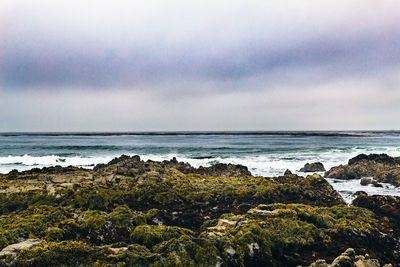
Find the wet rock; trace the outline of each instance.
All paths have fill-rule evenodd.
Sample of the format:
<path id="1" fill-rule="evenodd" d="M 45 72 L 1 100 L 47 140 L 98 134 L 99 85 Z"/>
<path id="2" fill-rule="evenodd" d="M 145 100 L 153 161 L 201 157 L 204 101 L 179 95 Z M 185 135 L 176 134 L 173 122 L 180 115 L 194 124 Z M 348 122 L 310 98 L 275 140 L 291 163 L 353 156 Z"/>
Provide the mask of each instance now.
<path id="1" fill-rule="evenodd" d="M 367 155 L 365 154 L 361 154 L 349 160 L 348 165 L 354 165 L 358 164 L 362 162 L 369 161 L 373 161 L 377 163 L 389 164 L 391 165 L 396 164 L 400 164 L 400 157 L 394 158 L 396 157 L 391 157 L 386 154 L 371 154 Z"/>
<path id="2" fill-rule="evenodd" d="M 241 165 L 227 164 L 219 163 L 213 165 L 209 167 L 199 167 L 196 171 L 195 169 L 194 173 L 210 176 L 240 177 L 247 176 L 251 176 L 251 173 L 246 166 Z"/>
<path id="3" fill-rule="evenodd" d="M 373 179 L 372 184 L 374 187 L 378 187 L 382 188 L 384 186 L 382 184 L 374 180 Z"/>
<path id="4" fill-rule="evenodd" d="M 364 191 L 357 191 L 351 195 L 354 197 L 356 197 L 360 195 L 369 195 Z"/>
<path id="5" fill-rule="evenodd" d="M 393 196 L 375 195 L 371 196 L 365 195 L 360 195 L 355 199 L 353 200 L 352 205 L 369 209 L 376 213 L 378 215 L 387 217 L 400 226 L 400 197 Z"/>
<path id="6" fill-rule="evenodd" d="M 23 249 L 31 249 L 40 245 L 40 240 L 38 239 L 27 239 L 27 240 L 17 243 L 10 245 L 6 247 L 0 252 L 0 256 L 5 256 L 7 255 L 16 256 L 20 250 L 21 251 Z"/>
<path id="7" fill-rule="evenodd" d="M 349 160 L 349 163 L 346 165 L 342 165 L 331 168 L 329 171 L 325 172 L 325 177 L 329 178 L 346 179 L 359 179 L 363 177 L 371 177 L 378 182 L 383 183 L 389 183 L 396 186 L 400 186 L 400 157 L 391 157 L 385 154 L 371 154 L 369 155 L 361 154 Z"/>
<path id="8" fill-rule="evenodd" d="M 361 185 L 365 186 L 369 184 L 372 184 L 373 183 L 373 179 L 368 177 L 365 177 L 361 179 L 360 182 Z"/>
<path id="9" fill-rule="evenodd" d="M 314 163 L 306 163 L 303 168 L 300 169 L 301 172 L 320 172 L 325 171 L 324 165 L 320 162 L 316 162 Z"/>

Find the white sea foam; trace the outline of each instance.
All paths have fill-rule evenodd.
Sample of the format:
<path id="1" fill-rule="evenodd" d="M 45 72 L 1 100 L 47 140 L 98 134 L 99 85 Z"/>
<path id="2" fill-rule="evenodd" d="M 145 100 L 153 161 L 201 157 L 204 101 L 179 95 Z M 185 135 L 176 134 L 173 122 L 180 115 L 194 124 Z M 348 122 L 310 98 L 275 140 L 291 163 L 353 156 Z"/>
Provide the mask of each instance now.
<path id="1" fill-rule="evenodd" d="M 400 196 L 400 190 L 392 185 L 386 183 L 382 183 L 383 187 L 376 187 L 371 184 L 370 185 L 362 186 L 360 183 L 360 179 L 345 180 L 329 178 L 325 178 L 332 186 L 332 187 L 342 195 L 346 202 L 350 203 L 354 198 L 353 193 L 359 191 L 363 191 L 370 195 L 389 195 Z"/>
<path id="2" fill-rule="evenodd" d="M 16 169 L 20 171 L 28 170 L 34 168 L 38 168 L 54 166 L 59 165 L 64 167 L 69 166 L 74 166 L 90 168 L 94 166 L 99 163 L 107 163 L 114 157 L 110 156 L 88 157 L 79 157 L 75 156 L 71 157 L 62 157 L 54 155 L 42 156 L 36 156 L 24 155 L 22 156 L 14 156 L 0 157 L 0 173 L 7 173 L 12 170 Z"/>

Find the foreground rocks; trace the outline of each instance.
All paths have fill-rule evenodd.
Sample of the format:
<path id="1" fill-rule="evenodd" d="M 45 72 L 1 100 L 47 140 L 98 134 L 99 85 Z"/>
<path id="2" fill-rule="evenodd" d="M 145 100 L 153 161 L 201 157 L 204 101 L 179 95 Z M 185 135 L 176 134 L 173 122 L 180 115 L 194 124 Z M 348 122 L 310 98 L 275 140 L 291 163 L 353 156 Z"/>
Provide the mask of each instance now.
<path id="1" fill-rule="evenodd" d="M 371 177 L 375 180 L 380 183 L 389 183 L 396 186 L 400 186 L 400 158 L 391 157 L 385 154 L 372 154 L 368 155 L 362 154 L 354 158 L 350 159 L 347 165 L 342 165 L 332 168 L 325 173 L 325 177 L 329 178 L 348 179 L 359 179 L 365 177 Z"/>
<path id="2" fill-rule="evenodd" d="M 395 266 L 400 261 L 399 250 L 399 202 L 397 198 L 380 199 L 361 194 L 354 200 L 354 206 L 347 206 L 342 198 L 322 176 L 316 174 L 303 177 L 287 172 L 282 176 L 271 178 L 252 176 L 246 167 L 232 164 L 219 164 L 205 168 L 194 168 L 175 159 L 161 162 L 143 161 L 138 157 L 121 156 L 106 164 L 98 165 L 92 170 L 71 167 L 65 168 L 57 167 L 38 169 L 25 172 L 14 172 L 0 177 L 0 256 L 0 266 L 112 266 L 308 266 L 319 259 L 331 262 L 347 248 L 352 247 L 357 254 L 367 254 L 383 263 L 391 263 Z M 364 262 L 372 264 L 372 260 L 364 258 Z M 21 240 L 32 242 L 32 247 Z"/>
<path id="3" fill-rule="evenodd" d="M 392 265 L 390 264 L 381 265 L 377 259 L 371 259 L 369 255 L 367 253 L 365 256 L 361 255 L 355 255 L 355 253 L 354 249 L 350 248 L 349 248 L 332 262 L 331 264 L 327 264 L 325 260 L 319 260 L 310 265 L 309 267 L 339 267 L 343 266 L 356 267 L 392 267 Z"/>

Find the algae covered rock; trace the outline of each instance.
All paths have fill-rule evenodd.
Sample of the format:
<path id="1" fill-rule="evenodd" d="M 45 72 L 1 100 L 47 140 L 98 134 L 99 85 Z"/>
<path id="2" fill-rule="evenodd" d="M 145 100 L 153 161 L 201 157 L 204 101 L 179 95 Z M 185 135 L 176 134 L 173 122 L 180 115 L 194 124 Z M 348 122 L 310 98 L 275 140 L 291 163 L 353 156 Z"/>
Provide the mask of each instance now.
<path id="1" fill-rule="evenodd" d="M 389 183 L 396 186 L 400 186 L 400 157 L 391 157 L 385 154 L 371 154 L 369 155 L 361 154 L 349 160 L 348 165 L 342 165 L 335 167 L 331 168 L 329 171 L 325 172 L 325 177 L 329 178 L 348 179 L 359 179 L 365 177 L 371 177 L 378 182 L 382 182 Z"/>
<path id="2" fill-rule="evenodd" d="M 326 261 L 321 259 L 318 260 L 310 265 L 309 267 L 364 267 L 380 267 L 382 266 L 377 259 L 371 259 L 369 255 L 368 254 L 364 255 L 356 255 L 356 254 L 353 248 L 349 248 L 335 259 L 333 261 L 331 264 L 326 263 Z M 392 267 L 392 265 L 390 264 L 386 264 L 382 267 Z"/>
<path id="3" fill-rule="evenodd" d="M 388 217 L 390 219 L 394 222 L 400 224 L 400 197 L 394 196 L 389 196 L 377 195 L 369 196 L 364 194 L 360 194 L 357 198 L 353 200 L 352 204 L 355 206 L 366 208 L 374 212 L 379 215 Z"/>
<path id="4" fill-rule="evenodd" d="M 322 176 L 316 174 L 303 177 L 288 172 L 283 176 L 271 178 L 251 176 L 247 168 L 239 165 L 219 164 L 205 168 L 194 168 L 175 159 L 161 162 L 143 161 L 137 156 L 121 156 L 106 164 L 98 165 L 92 170 L 69 167 L 65 168 L 59 167 L 23 172 L 14 172 L 1 178 L 0 209 L 0 250 L 24 240 L 36 240 L 36 246 L 0 256 L 0 265 L 23 266 L 155 266 L 307 266 L 321 257 L 330 263 L 348 247 L 370 254 L 384 262 L 396 263 L 400 260 L 397 254 L 399 236 L 397 199 L 369 198 L 365 195 L 359 195 L 352 206 L 347 206 L 342 198 Z"/>

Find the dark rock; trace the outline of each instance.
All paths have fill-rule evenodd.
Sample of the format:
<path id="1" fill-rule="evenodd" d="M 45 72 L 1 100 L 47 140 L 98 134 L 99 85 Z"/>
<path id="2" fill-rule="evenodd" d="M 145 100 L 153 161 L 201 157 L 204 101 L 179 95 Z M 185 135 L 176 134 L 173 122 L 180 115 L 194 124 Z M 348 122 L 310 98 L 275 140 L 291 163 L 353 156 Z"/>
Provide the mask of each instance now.
<path id="1" fill-rule="evenodd" d="M 354 197 L 356 197 L 360 195 L 369 195 L 364 191 L 357 191 L 351 195 Z"/>
<path id="2" fill-rule="evenodd" d="M 372 184 L 374 187 L 378 187 L 382 188 L 384 186 L 382 184 L 374 180 L 373 179 Z"/>
<path id="3" fill-rule="evenodd" d="M 194 171 L 194 173 L 211 176 L 237 177 L 250 176 L 251 176 L 251 173 L 246 166 L 230 164 L 219 163 L 213 165 L 209 167 L 203 167 L 201 165 L 198 169 Z"/>
<path id="4" fill-rule="evenodd" d="M 284 176 L 288 175 L 292 175 L 292 172 L 288 169 L 284 172 Z"/>
<path id="5" fill-rule="evenodd" d="M 313 163 L 309 163 L 305 164 L 303 168 L 300 169 L 301 172 L 320 172 L 325 171 L 324 165 L 320 162 L 317 162 Z"/>
<path id="6" fill-rule="evenodd" d="M 362 207 L 370 210 L 380 216 L 387 217 L 394 223 L 398 226 L 394 228 L 400 230 L 400 197 L 395 196 L 377 195 L 370 196 L 366 195 L 360 195 L 355 199 L 353 200 L 352 204 L 353 206 Z"/>
<path id="7" fill-rule="evenodd" d="M 373 179 L 368 177 L 365 177 L 361 179 L 360 182 L 361 185 L 365 186 L 369 184 L 372 184 L 373 183 Z"/>
<path id="8" fill-rule="evenodd" d="M 386 154 L 371 154 L 367 155 L 365 154 L 361 154 L 353 158 L 348 161 L 348 165 L 354 165 L 359 163 L 363 161 L 373 161 L 377 163 L 392 164 L 400 164 L 400 158 L 397 158 L 391 157 Z"/>
<path id="9" fill-rule="evenodd" d="M 331 168 L 329 171 L 325 172 L 325 177 L 329 178 L 346 179 L 359 179 L 363 177 L 371 177 L 378 182 L 390 183 L 395 186 L 400 186 L 400 158 L 391 157 L 385 154 L 372 154 L 368 155 L 362 154 L 354 158 L 350 159 L 348 165 L 342 165 L 335 167 Z"/>

